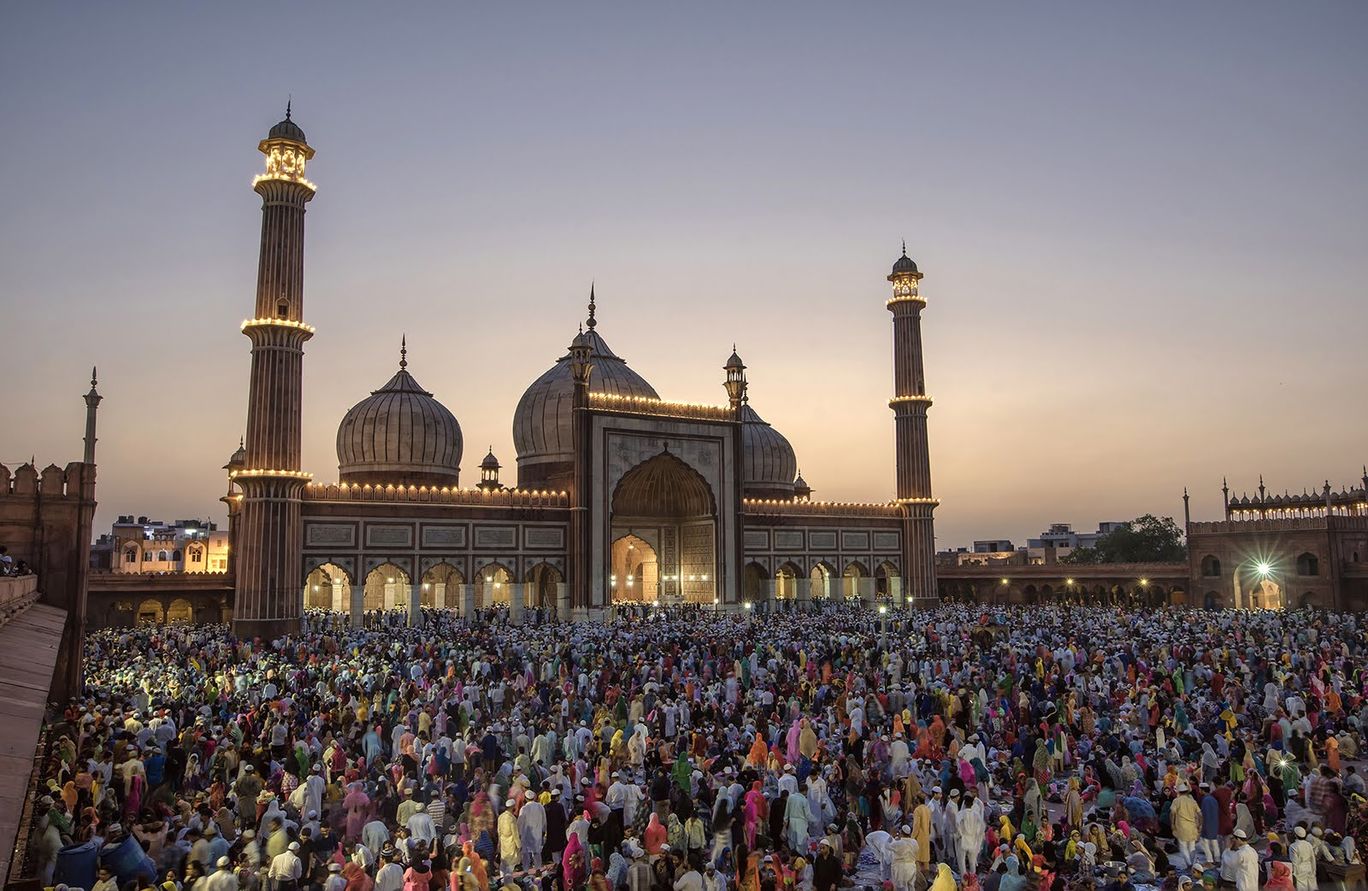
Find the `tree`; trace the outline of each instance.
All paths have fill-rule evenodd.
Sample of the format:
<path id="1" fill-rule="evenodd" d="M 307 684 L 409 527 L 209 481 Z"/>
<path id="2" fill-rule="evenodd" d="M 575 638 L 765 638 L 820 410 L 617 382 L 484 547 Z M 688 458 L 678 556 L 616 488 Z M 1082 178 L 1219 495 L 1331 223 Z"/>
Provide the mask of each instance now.
<path id="1" fill-rule="evenodd" d="M 1078 548 L 1060 562 L 1072 564 L 1160 562 L 1181 562 L 1187 559 L 1187 551 L 1183 533 L 1171 517 L 1159 518 L 1151 514 L 1147 514 L 1117 528 L 1098 539 L 1095 548 Z"/>

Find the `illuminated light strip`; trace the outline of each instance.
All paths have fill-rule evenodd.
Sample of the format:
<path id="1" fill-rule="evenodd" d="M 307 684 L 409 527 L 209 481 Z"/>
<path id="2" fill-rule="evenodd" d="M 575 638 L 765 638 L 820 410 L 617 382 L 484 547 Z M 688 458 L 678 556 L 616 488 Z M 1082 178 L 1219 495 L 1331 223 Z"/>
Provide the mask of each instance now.
<path id="1" fill-rule="evenodd" d="M 923 403 L 929 405 L 933 402 L 932 398 L 926 395 L 911 395 L 909 396 L 900 396 L 892 398 L 889 402 L 890 407 L 904 403 Z"/>
<path id="2" fill-rule="evenodd" d="M 313 192 L 317 191 L 316 185 L 307 179 L 281 174 L 269 174 L 263 173 L 254 177 L 252 183 L 253 187 L 264 181 L 275 181 L 292 183 L 301 185 Z"/>
<path id="3" fill-rule="evenodd" d="M 231 471 L 229 475 L 230 479 L 245 477 L 278 477 L 311 480 L 313 477 L 312 473 L 294 470 L 272 469 L 248 469 L 244 470 Z"/>
<path id="4" fill-rule="evenodd" d="M 905 295 L 891 298 L 886 302 L 886 306 L 890 307 L 896 304 L 913 302 L 925 305 L 927 300 L 919 295 Z"/>
<path id="5" fill-rule="evenodd" d="M 897 502 L 868 503 L 844 502 L 812 501 L 793 499 L 755 499 L 747 498 L 742 500 L 744 505 L 769 505 L 800 506 L 804 509 L 843 508 L 893 508 Z"/>
<path id="6" fill-rule="evenodd" d="M 901 504 L 917 504 L 938 505 L 941 503 L 939 499 L 930 497 L 912 497 L 908 498 L 902 498 L 896 499 L 896 503 Z"/>
<path id="7" fill-rule="evenodd" d="M 600 392 L 590 392 L 590 403 L 602 403 L 606 405 L 624 405 L 644 411 L 660 413 L 672 412 L 686 412 L 707 414 L 721 418 L 730 418 L 732 414 L 730 407 L 711 404 L 672 402 L 640 396 Z"/>
<path id="8" fill-rule="evenodd" d="M 308 488 L 319 494 L 324 494 L 322 490 L 333 486 L 342 492 L 359 494 L 363 497 L 374 495 L 436 495 L 448 498 L 463 498 L 471 500 L 502 500 L 518 502 L 534 499 L 568 499 L 568 491 L 538 490 L 511 488 L 500 490 L 491 490 L 474 487 L 434 487 L 412 485 L 310 482 Z"/>
<path id="9" fill-rule="evenodd" d="M 260 327 L 267 326 L 295 328 L 305 331 L 312 335 L 317 332 L 314 327 L 303 322 L 284 319 L 266 318 L 255 318 L 242 321 L 241 330 L 245 330 L 250 327 Z"/>

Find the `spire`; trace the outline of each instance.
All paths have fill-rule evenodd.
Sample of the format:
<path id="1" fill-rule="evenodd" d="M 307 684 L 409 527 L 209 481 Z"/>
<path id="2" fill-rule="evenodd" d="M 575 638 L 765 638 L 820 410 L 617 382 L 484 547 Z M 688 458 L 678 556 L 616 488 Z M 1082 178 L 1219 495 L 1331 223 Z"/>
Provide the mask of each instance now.
<path id="1" fill-rule="evenodd" d="M 906 244 L 905 237 L 902 241 L 902 256 L 905 257 L 907 256 Z"/>
<path id="2" fill-rule="evenodd" d="M 406 333 L 401 336 L 401 359 L 399 364 L 401 371 L 407 368 L 406 354 Z"/>
<path id="3" fill-rule="evenodd" d="M 595 328 L 596 324 L 595 316 L 596 308 L 596 303 L 594 282 L 591 279 L 591 287 L 588 306 L 588 316 L 586 324 L 591 331 Z"/>
<path id="4" fill-rule="evenodd" d="M 96 418 L 98 406 L 102 399 L 97 389 L 97 370 L 93 365 L 91 375 L 91 388 L 83 398 L 87 407 L 83 462 L 89 464 L 95 464 L 95 445 L 97 441 L 97 423 Z"/>
<path id="5" fill-rule="evenodd" d="M 292 94 L 287 95 L 287 107 L 285 117 L 287 121 L 291 120 L 292 102 Z"/>

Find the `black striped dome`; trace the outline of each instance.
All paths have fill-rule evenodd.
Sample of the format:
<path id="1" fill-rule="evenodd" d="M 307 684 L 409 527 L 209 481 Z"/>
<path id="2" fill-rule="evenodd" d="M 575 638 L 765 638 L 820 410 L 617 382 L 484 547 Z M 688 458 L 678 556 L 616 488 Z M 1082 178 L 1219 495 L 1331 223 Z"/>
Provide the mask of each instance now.
<path id="1" fill-rule="evenodd" d="M 524 474 L 535 480 L 538 466 L 567 464 L 573 461 L 572 427 L 573 407 L 573 381 L 568 353 L 531 384 L 520 399 L 513 421 L 513 435 L 521 481 Z M 597 332 L 590 328 L 583 336 L 590 342 L 593 367 L 590 378 L 590 391 L 659 399 L 655 389 L 612 351 Z"/>
<path id="2" fill-rule="evenodd" d="M 743 491 L 747 497 L 770 498 L 791 498 L 794 493 L 794 482 L 797 470 L 795 452 L 788 440 L 759 416 L 747 403 L 742 408 L 743 466 Z"/>
<path id="3" fill-rule="evenodd" d="M 402 367 L 387 383 L 349 410 L 339 426 L 337 441 L 340 480 L 349 483 L 455 486 L 458 482 L 463 443 L 460 427 L 454 415 L 428 392 L 422 389 L 406 368 Z"/>

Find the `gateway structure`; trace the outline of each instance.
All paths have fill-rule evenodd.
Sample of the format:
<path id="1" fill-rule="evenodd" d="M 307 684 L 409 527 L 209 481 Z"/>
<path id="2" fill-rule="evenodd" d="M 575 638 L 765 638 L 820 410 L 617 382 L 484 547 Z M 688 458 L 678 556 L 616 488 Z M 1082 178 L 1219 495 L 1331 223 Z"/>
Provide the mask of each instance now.
<path id="1" fill-rule="evenodd" d="M 349 611 L 356 623 L 367 610 L 403 608 L 418 622 L 422 606 L 470 611 L 505 603 L 512 618 L 600 619 L 617 603 L 696 603 L 732 610 L 829 596 L 927 605 L 936 601 L 933 519 L 921 336 L 921 273 L 903 249 L 888 275 L 893 331 L 896 498 L 882 504 L 813 502 L 790 443 L 751 407 L 745 365 L 734 350 L 723 366 L 724 405 L 671 403 L 609 346 L 601 332 L 592 288 L 586 317 L 552 365 L 527 388 L 513 415 L 518 485 L 505 488 L 493 451 L 481 461 L 478 486 L 461 487 L 464 440 L 458 420 L 412 374 L 404 346 L 394 376 L 348 411 L 337 430 L 338 483 L 321 484 L 301 466 L 302 348 L 315 335 L 304 316 L 304 218 L 317 187 L 304 174 L 315 152 L 288 111 L 258 145 L 267 160 L 253 187 L 263 200 L 258 284 L 253 316 L 242 324 L 252 355 L 245 441 L 227 464 L 234 627 L 239 636 L 273 636 L 295 630 L 306 607 Z"/>

